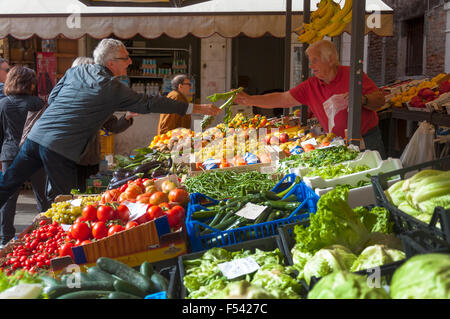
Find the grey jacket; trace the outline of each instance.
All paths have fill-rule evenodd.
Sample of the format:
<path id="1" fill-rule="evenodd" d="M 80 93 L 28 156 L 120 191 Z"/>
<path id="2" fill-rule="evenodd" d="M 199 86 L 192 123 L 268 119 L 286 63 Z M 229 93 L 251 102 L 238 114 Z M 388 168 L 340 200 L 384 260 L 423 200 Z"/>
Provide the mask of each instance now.
<path id="1" fill-rule="evenodd" d="M 26 119 L 29 112 L 37 111 L 43 108 L 44 102 L 38 96 L 22 95 L 11 95 L 0 99 L 0 121 L 2 128 L 0 134 L 0 144 L 1 146 L 0 161 L 12 161 L 17 154 L 20 148 L 19 144 L 21 140 L 22 135 Z"/>
<path id="2" fill-rule="evenodd" d="M 152 113 L 176 113 L 182 115 L 186 114 L 188 103 L 173 100 L 160 96 L 150 97 L 144 94 L 137 93 L 115 78 L 109 69 L 98 64 L 85 64 L 69 69 L 64 76 L 55 86 L 50 95 L 48 107 L 32 128 L 27 138 L 77 163 L 81 162 L 80 158 L 89 141 L 99 130 L 108 118 L 116 111 L 130 111 L 141 114 Z"/>

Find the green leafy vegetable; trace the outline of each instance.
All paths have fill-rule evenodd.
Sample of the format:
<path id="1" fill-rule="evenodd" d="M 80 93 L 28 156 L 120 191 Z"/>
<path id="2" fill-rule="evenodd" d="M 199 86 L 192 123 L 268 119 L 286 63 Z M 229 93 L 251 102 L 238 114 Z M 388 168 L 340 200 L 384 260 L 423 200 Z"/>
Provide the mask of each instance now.
<path id="1" fill-rule="evenodd" d="M 353 210 L 359 213 L 361 220 L 369 232 L 379 232 L 389 234 L 393 232 L 394 222 L 390 222 L 390 216 L 389 212 L 386 208 L 382 207 L 375 207 L 369 211 L 369 210 L 361 206 L 362 207 L 357 207 Z"/>
<path id="2" fill-rule="evenodd" d="M 367 269 L 372 268 L 405 259 L 406 257 L 404 252 L 381 245 L 368 246 L 370 247 L 365 248 L 355 261 L 351 267 L 350 271 L 354 272 Z"/>

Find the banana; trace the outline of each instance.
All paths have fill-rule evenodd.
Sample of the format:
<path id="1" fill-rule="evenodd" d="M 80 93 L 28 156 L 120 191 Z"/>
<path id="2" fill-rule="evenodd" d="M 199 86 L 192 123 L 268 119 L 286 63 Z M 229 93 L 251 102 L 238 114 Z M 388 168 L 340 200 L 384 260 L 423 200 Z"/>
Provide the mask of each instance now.
<path id="1" fill-rule="evenodd" d="M 350 10 L 350 11 L 342 20 L 345 24 L 349 23 L 352 19 L 352 10 Z"/>
<path id="2" fill-rule="evenodd" d="M 337 29 L 341 27 L 342 22 L 338 21 L 338 22 L 331 23 L 331 22 L 324 28 L 319 31 L 319 35 L 321 35 L 323 37 L 327 35 Z"/>
<path id="3" fill-rule="evenodd" d="M 316 37 L 317 33 L 317 31 L 315 30 L 309 30 L 298 37 L 298 41 L 303 42 L 307 42 Z"/>
<path id="4" fill-rule="evenodd" d="M 313 24 L 313 28 L 317 30 L 320 30 L 327 25 L 331 18 L 335 13 L 335 7 L 332 0 L 329 0 L 327 4 L 327 10 L 323 17 L 316 19 L 312 22 Z"/>
<path id="5" fill-rule="evenodd" d="M 319 4 L 317 5 L 317 9 L 311 13 L 311 19 L 314 19 L 318 17 L 321 17 L 326 10 L 326 8 L 327 0 L 321 0 Z"/>
<path id="6" fill-rule="evenodd" d="M 338 28 L 331 32 L 327 34 L 330 37 L 334 37 L 340 35 L 344 30 L 347 24 L 341 22 L 340 26 Z"/>
<path id="7" fill-rule="evenodd" d="M 331 22 L 334 22 L 342 20 L 351 10 L 352 8 L 352 0 L 345 0 L 345 3 L 342 9 L 339 10 L 339 14 L 338 12 L 331 20 Z"/>
<path id="8" fill-rule="evenodd" d="M 321 36 L 318 34 L 314 37 L 309 41 L 308 40 L 308 44 L 311 44 L 315 42 L 323 39 L 323 36 Z"/>

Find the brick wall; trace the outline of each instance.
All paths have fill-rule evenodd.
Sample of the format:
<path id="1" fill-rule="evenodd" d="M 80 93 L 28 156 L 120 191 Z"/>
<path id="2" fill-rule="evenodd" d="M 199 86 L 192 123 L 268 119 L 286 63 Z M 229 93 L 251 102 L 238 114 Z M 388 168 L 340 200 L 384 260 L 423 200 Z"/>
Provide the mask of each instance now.
<path id="1" fill-rule="evenodd" d="M 435 7 L 428 11 L 425 16 L 426 49 L 425 68 L 425 76 L 432 77 L 440 73 L 444 72 L 445 66 L 445 40 L 446 18 L 446 12 L 443 8 L 443 4 L 439 6 Z"/>

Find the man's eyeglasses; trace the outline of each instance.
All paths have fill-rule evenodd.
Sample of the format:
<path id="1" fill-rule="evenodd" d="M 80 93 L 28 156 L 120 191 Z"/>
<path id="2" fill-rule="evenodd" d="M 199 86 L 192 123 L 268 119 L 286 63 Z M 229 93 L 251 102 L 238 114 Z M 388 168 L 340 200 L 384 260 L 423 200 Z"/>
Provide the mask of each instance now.
<path id="1" fill-rule="evenodd" d="M 115 59 L 113 60 L 120 60 L 127 61 L 131 58 L 128 56 L 124 57 L 113 58 Z"/>
<path id="2" fill-rule="evenodd" d="M 193 85 L 190 83 L 182 83 L 183 85 L 187 85 L 191 87 Z"/>

